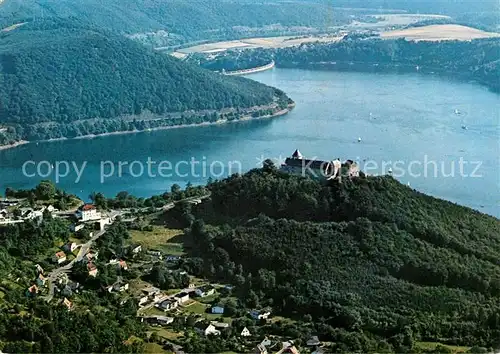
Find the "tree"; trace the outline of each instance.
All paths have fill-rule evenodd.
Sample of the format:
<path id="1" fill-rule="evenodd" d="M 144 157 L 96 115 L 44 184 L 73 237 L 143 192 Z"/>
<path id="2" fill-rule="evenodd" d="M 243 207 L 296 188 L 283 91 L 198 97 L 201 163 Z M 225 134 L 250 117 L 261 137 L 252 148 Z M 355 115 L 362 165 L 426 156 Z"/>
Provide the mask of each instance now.
<path id="1" fill-rule="evenodd" d="M 181 191 L 181 187 L 177 184 L 173 184 L 171 187 L 171 193 L 173 194 L 177 194 Z"/>
<path id="2" fill-rule="evenodd" d="M 263 170 L 267 172 L 271 172 L 276 170 L 276 167 L 274 163 L 271 159 L 266 159 L 263 163 Z"/>
<path id="3" fill-rule="evenodd" d="M 50 181 L 48 180 L 44 180 L 39 183 L 35 189 L 35 193 L 37 198 L 41 200 L 49 200 L 54 198 L 56 191 L 55 185 Z"/>

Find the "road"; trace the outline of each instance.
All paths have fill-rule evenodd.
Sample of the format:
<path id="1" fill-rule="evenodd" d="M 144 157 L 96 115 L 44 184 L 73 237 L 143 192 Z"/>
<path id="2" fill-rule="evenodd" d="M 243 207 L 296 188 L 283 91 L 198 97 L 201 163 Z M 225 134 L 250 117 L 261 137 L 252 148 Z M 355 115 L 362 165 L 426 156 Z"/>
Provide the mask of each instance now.
<path id="1" fill-rule="evenodd" d="M 85 256 L 88 252 L 94 242 L 106 232 L 106 230 L 102 230 L 94 234 L 92 238 L 86 243 L 81 245 L 79 252 L 77 256 L 74 260 L 67 264 L 61 267 L 54 270 L 48 274 L 47 280 L 49 284 L 49 294 L 45 298 L 47 302 L 51 301 L 54 295 L 55 287 L 55 282 L 58 276 L 63 273 L 67 273 L 73 268 L 74 264 L 81 261 Z"/>
<path id="2" fill-rule="evenodd" d="M 210 197 L 211 193 L 209 192 L 205 195 L 200 197 L 196 196 L 197 197 L 191 197 L 169 203 L 161 207 L 157 208 L 154 209 L 157 211 L 168 211 L 174 208 L 176 204 L 183 202 L 191 203 L 196 201 L 200 201 L 200 202 Z M 117 215 L 121 215 L 128 213 L 126 212 L 130 212 L 130 208 L 126 208 L 128 209 L 115 210 L 111 211 Z M 137 209 L 138 212 L 148 212 L 151 208 L 146 207 L 144 208 Z"/>

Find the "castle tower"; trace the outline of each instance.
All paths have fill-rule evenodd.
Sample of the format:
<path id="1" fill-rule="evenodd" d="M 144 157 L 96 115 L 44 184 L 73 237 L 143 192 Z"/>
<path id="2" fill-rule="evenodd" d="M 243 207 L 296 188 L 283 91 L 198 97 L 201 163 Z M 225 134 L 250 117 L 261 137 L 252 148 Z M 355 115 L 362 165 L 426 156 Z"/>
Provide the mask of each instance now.
<path id="1" fill-rule="evenodd" d="M 292 154 L 292 158 L 297 159 L 302 159 L 303 157 L 299 150 L 298 149 Z"/>

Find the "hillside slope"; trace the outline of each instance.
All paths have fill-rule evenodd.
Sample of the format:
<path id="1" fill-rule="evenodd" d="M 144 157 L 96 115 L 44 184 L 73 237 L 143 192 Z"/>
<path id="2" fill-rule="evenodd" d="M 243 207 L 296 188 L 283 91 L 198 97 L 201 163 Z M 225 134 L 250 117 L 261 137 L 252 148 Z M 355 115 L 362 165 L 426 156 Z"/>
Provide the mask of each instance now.
<path id="1" fill-rule="evenodd" d="M 194 246 L 193 252 L 213 267 L 213 276 L 240 285 L 240 294 L 251 306 L 271 304 L 278 313 L 304 322 L 299 326 L 305 333 L 317 333 L 323 341 L 334 342 L 332 351 L 351 352 L 387 351 L 404 352 L 413 351 L 416 341 L 433 341 L 472 346 L 499 347 L 500 329 L 500 220 L 463 207 L 416 192 L 389 177 L 365 177 L 322 185 L 309 179 L 284 174 L 274 170 L 257 170 L 211 184 L 212 202 L 194 213 L 204 221 L 194 222 L 191 232 Z"/>
<path id="2" fill-rule="evenodd" d="M 119 118 L 125 115 L 138 115 L 149 112 L 155 116 L 175 112 L 210 110 L 220 110 L 224 108 L 245 108 L 273 104 L 286 96 L 280 91 L 247 79 L 225 77 L 181 62 L 170 56 L 157 53 L 121 36 L 117 36 L 88 27 L 76 25 L 74 21 L 49 21 L 30 23 L 11 31 L 0 34 L 0 71 L 2 82 L 0 89 L 0 123 L 9 124 L 31 125 L 35 123 L 46 123 L 43 128 L 51 128 L 49 122 L 69 124 L 82 119 L 99 118 L 105 119 Z M 101 127 L 97 132 L 103 131 L 110 127 Z M 188 118 L 180 123 L 190 123 Z M 31 137 L 34 133 L 26 132 Z"/>

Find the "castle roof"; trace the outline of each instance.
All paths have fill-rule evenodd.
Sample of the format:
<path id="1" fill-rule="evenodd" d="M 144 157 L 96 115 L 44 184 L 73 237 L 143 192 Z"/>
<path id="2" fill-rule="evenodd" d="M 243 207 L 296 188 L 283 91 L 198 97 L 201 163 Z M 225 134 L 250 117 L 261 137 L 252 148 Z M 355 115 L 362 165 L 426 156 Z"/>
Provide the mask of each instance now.
<path id="1" fill-rule="evenodd" d="M 298 159 L 302 159 L 303 157 L 299 150 L 298 149 L 292 154 L 292 158 Z"/>

